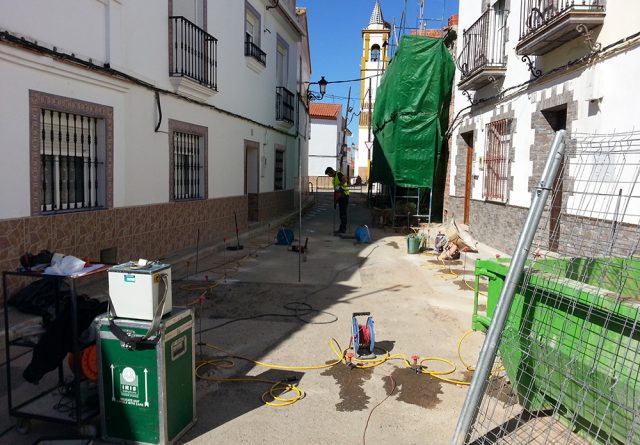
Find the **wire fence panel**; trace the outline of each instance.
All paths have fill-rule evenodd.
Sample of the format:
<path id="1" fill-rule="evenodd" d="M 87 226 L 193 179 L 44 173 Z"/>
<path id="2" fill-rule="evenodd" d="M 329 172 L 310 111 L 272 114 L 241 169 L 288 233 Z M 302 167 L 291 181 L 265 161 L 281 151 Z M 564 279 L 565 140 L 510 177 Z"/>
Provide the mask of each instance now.
<path id="1" fill-rule="evenodd" d="M 572 134 L 566 138 L 566 152 L 540 221 L 498 345 L 498 352 L 478 406 L 474 407 L 474 420 L 466 435 L 465 444 L 640 444 L 640 228 L 640 133 L 619 133 L 611 135 Z M 478 261 L 475 274 L 489 278 L 486 319 L 493 314 L 508 267 L 508 260 Z"/>

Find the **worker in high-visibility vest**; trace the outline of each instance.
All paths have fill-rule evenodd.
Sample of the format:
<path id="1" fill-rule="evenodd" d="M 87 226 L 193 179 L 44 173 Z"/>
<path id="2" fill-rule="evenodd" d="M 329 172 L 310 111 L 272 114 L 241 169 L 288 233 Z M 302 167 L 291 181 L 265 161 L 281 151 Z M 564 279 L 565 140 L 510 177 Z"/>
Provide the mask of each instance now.
<path id="1" fill-rule="evenodd" d="M 347 211 L 350 193 L 348 185 L 348 178 L 340 172 L 336 172 L 332 167 L 326 167 L 325 174 L 332 178 L 332 183 L 334 191 L 334 210 L 338 205 L 340 216 L 340 226 L 336 234 L 342 234 L 346 233 L 347 225 Z"/>

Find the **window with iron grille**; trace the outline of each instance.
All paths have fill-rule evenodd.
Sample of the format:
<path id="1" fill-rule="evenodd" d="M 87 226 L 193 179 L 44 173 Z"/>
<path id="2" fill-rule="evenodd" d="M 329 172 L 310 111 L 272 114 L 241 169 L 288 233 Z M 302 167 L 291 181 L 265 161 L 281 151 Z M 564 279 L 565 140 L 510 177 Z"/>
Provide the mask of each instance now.
<path id="1" fill-rule="evenodd" d="M 40 212 L 51 212 L 93 208 L 105 206 L 104 148 L 100 137 L 104 124 L 102 120 L 94 117 L 42 108 L 40 112 L 40 159 L 41 189 Z"/>
<path id="2" fill-rule="evenodd" d="M 284 174 L 285 164 L 284 159 L 285 151 L 283 150 L 276 149 L 275 154 L 275 159 L 274 186 L 274 190 L 284 190 L 285 184 Z"/>
<path id="3" fill-rule="evenodd" d="M 484 163 L 484 173 L 483 177 L 484 181 L 483 196 L 487 201 L 507 202 L 508 196 L 508 188 L 509 168 L 510 162 L 509 155 L 511 144 L 511 119 L 505 119 L 498 121 L 489 123 L 486 127 L 486 137 Z"/>
<path id="4" fill-rule="evenodd" d="M 203 156 L 204 148 L 202 142 L 202 138 L 198 135 L 177 131 L 173 131 L 173 200 L 197 199 L 204 198 L 203 161 Z"/>

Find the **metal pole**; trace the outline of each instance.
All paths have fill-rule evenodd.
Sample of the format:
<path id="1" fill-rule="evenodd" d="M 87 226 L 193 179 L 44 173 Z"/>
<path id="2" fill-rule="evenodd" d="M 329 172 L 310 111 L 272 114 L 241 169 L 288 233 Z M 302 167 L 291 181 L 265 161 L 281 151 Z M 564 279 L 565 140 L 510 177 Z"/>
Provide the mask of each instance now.
<path id="1" fill-rule="evenodd" d="M 301 144 L 299 131 L 300 127 L 299 123 L 300 121 L 300 97 L 298 93 L 297 97 L 296 106 L 297 115 L 296 122 L 296 138 L 298 145 L 298 176 L 299 182 L 298 186 L 299 190 L 299 228 L 298 259 L 298 282 L 301 282 L 301 241 L 302 235 L 301 231 L 302 225 L 302 179 L 301 175 L 302 169 L 302 161 Z"/>
<path id="2" fill-rule="evenodd" d="M 512 303 L 515 292 L 523 272 L 524 265 L 548 197 L 565 153 L 564 129 L 557 132 L 546 162 L 540 182 L 535 192 L 530 210 L 516 247 L 498 302 L 493 318 L 481 350 L 477 366 L 451 441 L 451 445 L 463 445 L 478 412 L 479 407 L 496 354 L 501 335 Z"/>
<path id="3" fill-rule="evenodd" d="M 299 231 L 298 254 L 298 282 L 301 282 L 301 259 L 302 251 L 301 247 L 302 229 L 302 185 L 301 170 L 302 166 L 301 153 L 301 145 L 300 140 L 298 135 L 298 166 L 299 188 Z"/>
<path id="4" fill-rule="evenodd" d="M 343 148 L 345 147 L 346 143 L 346 135 L 348 119 L 349 112 L 350 102 L 351 87 L 349 87 L 348 94 L 347 103 L 343 128 L 342 138 L 342 142 L 340 148 L 340 164 L 339 169 L 342 173 L 344 158 L 347 152 L 343 152 Z"/>
<path id="5" fill-rule="evenodd" d="M 373 79 L 369 78 L 369 96 L 368 117 L 368 142 L 371 142 L 372 118 L 372 93 L 371 84 L 372 80 Z"/>
<path id="6" fill-rule="evenodd" d="M 430 188 L 429 197 L 429 213 L 428 220 L 429 224 L 431 223 L 432 219 L 432 204 L 433 194 L 433 190 L 434 189 Z"/>

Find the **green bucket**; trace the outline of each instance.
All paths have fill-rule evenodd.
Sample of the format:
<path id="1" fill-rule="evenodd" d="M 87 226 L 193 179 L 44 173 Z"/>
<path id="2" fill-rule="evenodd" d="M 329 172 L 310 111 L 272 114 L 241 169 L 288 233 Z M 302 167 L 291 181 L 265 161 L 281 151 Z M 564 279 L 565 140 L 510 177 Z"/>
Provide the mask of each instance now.
<path id="1" fill-rule="evenodd" d="M 407 236 L 407 253 L 410 254 L 416 254 L 420 252 L 420 250 L 421 238 L 413 235 L 409 235 L 411 236 Z"/>

